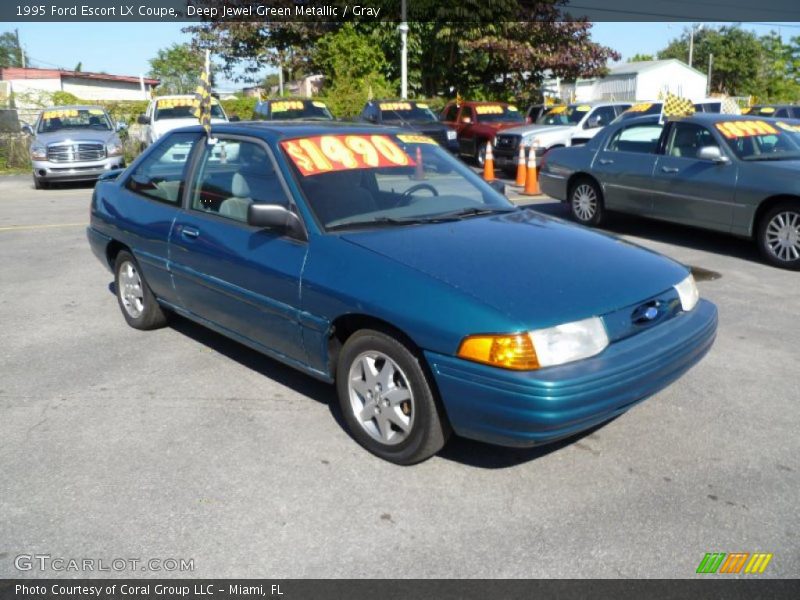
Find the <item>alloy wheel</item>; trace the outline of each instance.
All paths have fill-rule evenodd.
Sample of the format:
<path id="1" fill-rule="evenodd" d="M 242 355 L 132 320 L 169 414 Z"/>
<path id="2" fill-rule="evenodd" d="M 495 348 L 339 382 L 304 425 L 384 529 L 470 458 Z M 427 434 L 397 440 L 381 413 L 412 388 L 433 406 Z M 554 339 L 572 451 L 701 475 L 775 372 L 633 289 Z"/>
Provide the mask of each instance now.
<path id="1" fill-rule="evenodd" d="M 576 187 L 573 192 L 572 203 L 574 213 L 582 222 L 590 221 L 595 215 L 597 211 L 597 206 L 598 200 L 596 192 L 592 186 L 584 183 Z"/>
<path id="2" fill-rule="evenodd" d="M 787 262 L 800 259 L 800 213 L 792 211 L 784 211 L 776 214 L 767 225 L 765 235 L 766 246 L 775 257 L 782 261 Z"/>
<path id="3" fill-rule="evenodd" d="M 131 318 L 136 319 L 141 315 L 144 309 L 144 299 L 143 288 L 141 278 L 134 264 L 130 262 L 126 261 L 120 267 L 118 280 L 120 299 L 125 310 Z"/>

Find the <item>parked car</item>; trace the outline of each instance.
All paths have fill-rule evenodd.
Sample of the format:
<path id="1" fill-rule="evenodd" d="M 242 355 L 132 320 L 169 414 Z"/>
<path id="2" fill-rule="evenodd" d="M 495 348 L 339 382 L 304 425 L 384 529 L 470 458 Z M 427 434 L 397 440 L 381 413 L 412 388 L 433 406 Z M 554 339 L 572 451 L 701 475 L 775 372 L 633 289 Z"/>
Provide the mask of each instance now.
<path id="1" fill-rule="evenodd" d="M 715 230 L 755 239 L 762 254 L 770 264 L 791 269 L 800 268 L 800 123 L 743 116 L 700 113 L 687 118 L 672 118 L 662 125 L 657 116 L 626 120 L 610 126 L 585 146 L 554 151 L 548 155 L 540 173 L 540 185 L 544 193 L 569 203 L 573 218 L 583 224 L 593 226 L 600 225 L 607 211 L 618 211 Z"/>
<path id="2" fill-rule="evenodd" d="M 409 465 L 433 455 L 443 446 L 450 432 L 499 444 L 529 446 L 568 436 L 611 419 L 675 380 L 703 356 L 714 340 L 717 319 L 715 305 L 700 299 L 690 270 L 666 257 L 512 204 L 465 165 L 428 138 L 398 128 L 299 123 L 213 125 L 214 144 L 207 144 L 200 126 L 166 134 L 126 170 L 104 178 L 95 186 L 87 235 L 95 256 L 114 273 L 116 295 L 123 317 L 135 329 L 151 329 L 165 324 L 168 313 L 178 313 L 320 380 L 335 384 L 344 420 L 355 440 L 388 461 Z"/>
<path id="3" fill-rule="evenodd" d="M 281 98 L 262 101 L 257 103 L 253 115 L 253 120 L 297 120 L 330 121 L 335 120 L 324 102 L 305 98 L 295 99 L 287 99 Z"/>
<path id="4" fill-rule="evenodd" d="M 459 147 L 455 130 L 440 122 L 426 103 L 404 100 L 370 100 L 365 105 L 359 116 L 359 120 L 375 124 L 397 126 L 419 132 L 432 138 L 443 147 L 457 154 Z"/>
<path id="5" fill-rule="evenodd" d="M 786 104 L 782 105 L 773 104 L 771 105 L 755 105 L 744 110 L 743 113 L 752 116 L 761 116 L 773 118 L 781 118 L 800 119 L 800 106 L 796 105 L 790 105 Z"/>
<path id="6" fill-rule="evenodd" d="M 456 131 L 460 155 L 472 158 L 481 168 L 484 163 L 487 142 L 494 143 L 497 132 L 524 123 L 524 118 L 516 106 L 499 102 L 477 102 L 467 101 L 460 104 L 454 102 L 448 103 L 440 114 L 440 120 Z"/>
<path id="7" fill-rule="evenodd" d="M 28 126 L 22 129 L 33 136 L 30 148 L 34 187 L 40 189 L 48 187 L 52 182 L 81 181 L 90 181 L 111 170 L 124 166 L 123 148 L 118 132 L 125 127 L 123 123 L 115 123 L 101 106 L 76 105 L 51 107 L 41 111 L 33 127 Z"/>
<path id="8" fill-rule="evenodd" d="M 145 113 L 139 116 L 137 122 L 141 127 L 139 137 L 141 150 L 143 150 L 169 131 L 198 123 L 198 119 L 195 115 L 197 101 L 193 95 L 173 95 L 169 96 L 162 96 L 151 99 Z M 215 98 L 211 98 L 211 123 L 223 123 L 229 120 L 223 108 Z"/>
<path id="9" fill-rule="evenodd" d="M 576 103 L 564 106 L 553 107 L 534 124 L 516 127 L 505 130 L 497 136 L 495 158 L 497 166 L 510 172 L 516 168 L 520 144 L 527 148 L 533 147 L 538 165 L 542 156 L 552 149 L 584 143 L 630 107 L 630 103 L 595 102 L 597 103 Z"/>

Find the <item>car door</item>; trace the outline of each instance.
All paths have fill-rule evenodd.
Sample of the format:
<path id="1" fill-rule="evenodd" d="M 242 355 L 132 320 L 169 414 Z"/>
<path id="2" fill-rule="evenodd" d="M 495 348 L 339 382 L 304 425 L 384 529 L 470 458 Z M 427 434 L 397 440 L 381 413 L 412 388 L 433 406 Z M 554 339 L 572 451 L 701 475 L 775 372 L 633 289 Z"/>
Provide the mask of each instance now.
<path id="1" fill-rule="evenodd" d="M 183 210 L 176 220 L 170 240 L 175 286 L 183 306 L 193 314 L 221 328 L 282 356 L 305 363 L 305 357 L 299 325 L 300 277 L 307 250 L 307 242 L 289 237 L 283 232 L 256 228 L 247 224 L 247 206 L 254 203 L 282 204 L 293 209 L 288 189 L 276 167 L 275 159 L 266 143 L 257 139 L 220 135 L 215 145 L 205 145 L 193 171 Z"/>
<path id="2" fill-rule="evenodd" d="M 651 208 L 652 198 L 651 190 L 653 173 L 656 165 L 658 148 L 663 129 L 662 125 L 656 122 L 619 126 L 611 132 L 606 143 L 602 145 L 594 160 L 591 172 L 596 175 L 603 187 L 605 205 L 607 209 L 643 215 L 648 214 Z"/>
<path id="3" fill-rule="evenodd" d="M 191 156 L 200 136 L 196 133 L 176 133 L 167 136 L 153 148 L 127 173 L 120 189 L 121 201 L 115 204 L 116 218 L 121 231 L 126 232 L 123 241 L 131 248 L 150 287 L 157 297 L 173 304 L 178 303 L 169 267 L 169 238 L 176 219 L 181 209 L 180 199 L 184 189 Z M 98 201 L 105 202 L 101 196 Z"/>
<path id="4" fill-rule="evenodd" d="M 726 157 L 727 150 L 709 129 L 697 123 L 685 122 L 673 122 L 668 133 L 664 153 L 658 158 L 653 178 L 653 216 L 672 221 L 725 231 L 730 230 L 735 206 L 735 192 L 737 169 L 732 160 L 722 163 L 699 159 L 697 155 L 700 149 L 707 146 L 717 146 Z"/>

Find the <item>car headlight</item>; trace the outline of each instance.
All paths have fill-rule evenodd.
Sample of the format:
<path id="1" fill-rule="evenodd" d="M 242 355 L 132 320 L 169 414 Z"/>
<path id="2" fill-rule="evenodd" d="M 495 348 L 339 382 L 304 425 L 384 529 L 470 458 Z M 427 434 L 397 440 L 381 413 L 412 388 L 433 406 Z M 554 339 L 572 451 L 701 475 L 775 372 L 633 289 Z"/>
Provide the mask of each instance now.
<path id="1" fill-rule="evenodd" d="M 47 158 L 47 152 L 45 147 L 41 145 L 33 144 L 30 149 L 30 153 L 31 159 L 36 160 L 42 160 Z"/>
<path id="2" fill-rule="evenodd" d="M 457 132 L 453 130 L 448 130 L 446 133 L 448 141 L 449 140 L 455 140 L 457 137 Z"/>
<path id="3" fill-rule="evenodd" d="M 699 292 L 696 283 L 692 274 L 691 273 L 683 280 L 674 286 L 680 298 L 682 309 L 687 312 L 692 310 L 696 305 L 699 300 Z"/>
<path id="4" fill-rule="evenodd" d="M 512 370 L 533 370 L 543 367 L 558 365 L 587 358 L 598 354 L 608 346 L 609 339 L 602 321 L 598 316 L 524 333 L 504 335 L 474 335 L 466 337 L 461 343 L 457 354 L 460 358 Z"/>
<path id="5" fill-rule="evenodd" d="M 123 153 L 123 149 L 121 145 L 116 143 L 106 145 L 107 156 L 118 156 Z"/>

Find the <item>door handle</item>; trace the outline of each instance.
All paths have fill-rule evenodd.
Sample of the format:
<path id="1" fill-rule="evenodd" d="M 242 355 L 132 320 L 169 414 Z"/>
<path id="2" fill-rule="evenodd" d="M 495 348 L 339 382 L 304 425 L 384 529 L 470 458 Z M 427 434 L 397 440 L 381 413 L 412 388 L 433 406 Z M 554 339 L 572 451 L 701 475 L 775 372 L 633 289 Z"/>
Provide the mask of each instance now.
<path id="1" fill-rule="evenodd" d="M 598 162 L 603 165 L 611 164 L 615 163 L 613 159 L 599 159 L 599 161 Z"/>
<path id="2" fill-rule="evenodd" d="M 663 166 L 661 170 L 665 173 L 669 173 L 671 174 L 680 172 L 678 168 L 674 168 Z"/>
<path id="3" fill-rule="evenodd" d="M 184 226 L 181 231 L 182 237 L 189 239 L 194 239 L 198 238 L 200 234 L 199 230 L 192 227 L 188 227 Z"/>

